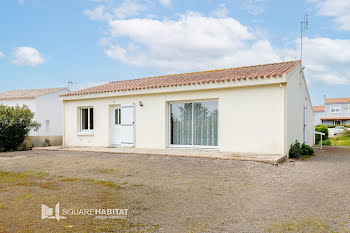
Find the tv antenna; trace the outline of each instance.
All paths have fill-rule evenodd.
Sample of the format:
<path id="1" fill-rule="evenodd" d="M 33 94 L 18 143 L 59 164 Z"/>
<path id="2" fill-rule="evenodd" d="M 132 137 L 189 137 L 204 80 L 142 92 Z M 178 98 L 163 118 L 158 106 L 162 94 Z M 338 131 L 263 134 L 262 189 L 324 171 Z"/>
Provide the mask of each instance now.
<path id="1" fill-rule="evenodd" d="M 70 88 L 72 84 L 73 86 L 73 82 L 71 80 L 67 82 L 67 88 L 69 92 L 71 91 Z"/>
<path id="2" fill-rule="evenodd" d="M 300 59 L 302 63 L 303 55 L 303 31 L 304 31 L 308 30 L 309 24 L 308 18 L 308 14 L 307 12 L 304 16 L 304 18 L 301 22 L 301 26 L 300 30 L 301 34 L 301 43 L 300 50 L 301 48 L 300 55 Z"/>

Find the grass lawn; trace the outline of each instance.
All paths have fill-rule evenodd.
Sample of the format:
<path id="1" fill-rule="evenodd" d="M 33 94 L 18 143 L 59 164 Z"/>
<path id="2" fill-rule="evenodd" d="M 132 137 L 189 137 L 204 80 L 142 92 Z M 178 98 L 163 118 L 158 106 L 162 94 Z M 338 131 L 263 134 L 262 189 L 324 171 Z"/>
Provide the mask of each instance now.
<path id="1" fill-rule="evenodd" d="M 340 146 L 350 146 L 350 135 L 348 134 L 346 135 L 339 135 L 335 137 L 330 139 L 331 143 L 331 145 Z"/>

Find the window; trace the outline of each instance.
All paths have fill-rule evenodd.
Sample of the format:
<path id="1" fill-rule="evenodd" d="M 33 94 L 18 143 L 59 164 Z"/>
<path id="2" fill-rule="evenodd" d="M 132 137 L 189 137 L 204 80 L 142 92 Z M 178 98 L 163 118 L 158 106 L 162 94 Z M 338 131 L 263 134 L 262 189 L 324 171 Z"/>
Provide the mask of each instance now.
<path id="1" fill-rule="evenodd" d="M 197 146 L 218 146 L 218 101 L 211 101 L 209 102 L 176 103 L 170 104 L 170 145 Z"/>
<path id="2" fill-rule="evenodd" d="M 118 108 L 116 109 L 115 110 L 115 125 L 120 125 L 121 123 L 121 110 L 122 109 Z"/>
<path id="3" fill-rule="evenodd" d="M 341 105 L 339 104 L 334 104 L 336 105 L 331 105 L 330 108 L 330 112 L 333 113 L 340 113 L 341 111 Z"/>
<path id="4" fill-rule="evenodd" d="M 94 118 L 93 112 L 93 108 L 81 108 L 81 130 L 93 130 L 93 116 Z"/>
<path id="5" fill-rule="evenodd" d="M 333 121 L 333 125 L 340 125 L 341 123 L 341 121 Z"/>

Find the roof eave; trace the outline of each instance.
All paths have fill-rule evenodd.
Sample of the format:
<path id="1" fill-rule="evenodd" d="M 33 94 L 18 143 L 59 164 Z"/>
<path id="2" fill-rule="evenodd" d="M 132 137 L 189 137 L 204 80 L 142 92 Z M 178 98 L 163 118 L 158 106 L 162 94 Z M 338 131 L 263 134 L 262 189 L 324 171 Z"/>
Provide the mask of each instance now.
<path id="1" fill-rule="evenodd" d="M 19 100 L 30 99 L 34 99 L 37 97 L 10 97 L 8 98 L 0 98 L 0 100 Z"/>

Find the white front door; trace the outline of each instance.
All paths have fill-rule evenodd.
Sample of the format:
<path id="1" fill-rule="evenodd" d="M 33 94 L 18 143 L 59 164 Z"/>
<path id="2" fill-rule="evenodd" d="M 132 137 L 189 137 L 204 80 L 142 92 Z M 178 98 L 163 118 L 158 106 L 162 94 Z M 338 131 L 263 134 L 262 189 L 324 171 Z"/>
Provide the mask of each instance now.
<path id="1" fill-rule="evenodd" d="M 121 131 L 121 145 L 124 147 L 134 147 L 134 137 L 135 133 L 134 132 L 135 116 L 134 109 L 135 109 L 134 104 L 123 104 L 125 105 L 121 105 Z"/>
<path id="2" fill-rule="evenodd" d="M 121 145 L 121 108 L 118 106 L 113 106 L 110 113 L 111 115 L 111 146 L 113 147 L 117 147 Z"/>

